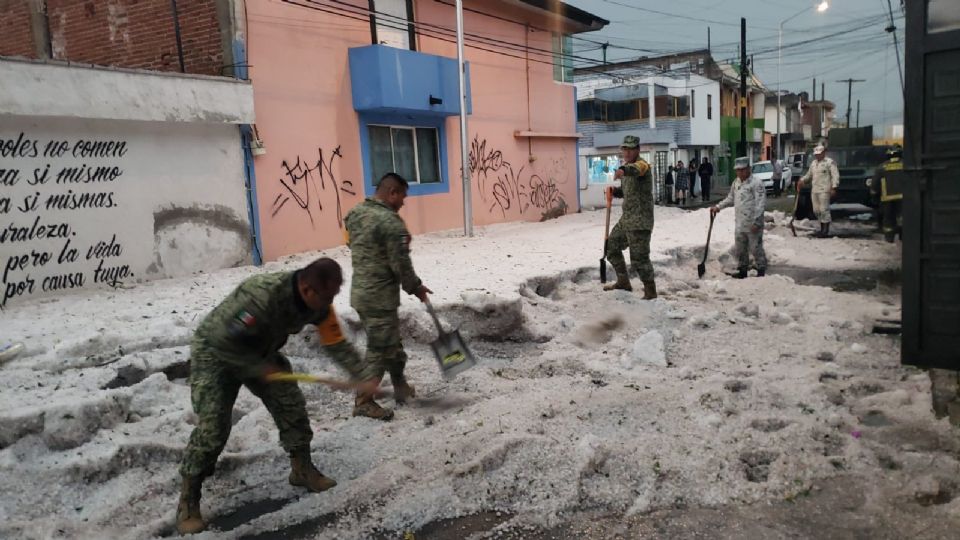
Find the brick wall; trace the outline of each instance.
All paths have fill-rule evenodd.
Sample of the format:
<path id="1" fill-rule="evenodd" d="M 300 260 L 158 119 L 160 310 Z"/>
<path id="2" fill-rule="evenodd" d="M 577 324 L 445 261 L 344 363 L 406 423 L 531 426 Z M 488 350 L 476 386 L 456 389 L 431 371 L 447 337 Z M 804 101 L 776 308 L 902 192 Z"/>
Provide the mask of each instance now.
<path id="1" fill-rule="evenodd" d="M 37 57 L 33 39 L 29 6 L 26 0 L 0 0 L 0 55 L 7 56 L 22 56 L 32 58 Z"/>
<path id="2" fill-rule="evenodd" d="M 46 0 L 52 58 L 101 65 L 165 71 L 180 71 L 170 0 Z M 178 5 L 185 69 L 188 73 L 220 75 L 223 58 L 215 0 L 179 0 Z M 33 50 L 28 14 L 26 15 L 24 37 L 3 34 L 0 38 L 0 54 L 16 54 L 16 50 Z M 21 11 L 27 11 L 27 0 L 0 0 L 0 7 L 8 3 L 12 9 L 0 16 L 0 26 L 6 30 L 6 21 Z M 19 29 L 21 24 L 18 19 L 15 23 Z"/>

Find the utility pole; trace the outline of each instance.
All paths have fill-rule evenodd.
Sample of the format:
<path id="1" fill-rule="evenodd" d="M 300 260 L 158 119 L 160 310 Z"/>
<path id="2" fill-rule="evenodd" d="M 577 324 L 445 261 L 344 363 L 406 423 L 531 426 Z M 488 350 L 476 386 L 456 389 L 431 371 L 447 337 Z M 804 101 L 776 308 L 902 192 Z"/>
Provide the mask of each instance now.
<path id="1" fill-rule="evenodd" d="M 609 45 L 608 41 L 607 43 L 605 43 L 601 46 L 602 50 L 603 60 L 603 64 L 606 65 L 607 63 L 607 49 Z"/>
<path id="2" fill-rule="evenodd" d="M 852 101 L 852 83 L 865 82 L 865 80 L 861 80 L 849 78 L 851 79 L 836 81 L 836 82 L 848 84 L 848 103 L 847 112 L 846 119 L 847 117 L 846 127 L 849 128 L 851 127 Z"/>
<path id="3" fill-rule="evenodd" d="M 816 78 L 813 78 L 811 101 L 816 101 Z"/>
<path id="4" fill-rule="evenodd" d="M 747 139 L 746 135 L 747 111 L 747 78 L 749 74 L 747 66 L 746 43 L 746 19 L 741 17 L 740 63 L 740 101 L 739 105 L 740 109 L 740 141 L 738 145 L 737 157 L 743 157 L 747 155 Z"/>
<path id="5" fill-rule="evenodd" d="M 890 18 L 890 25 L 884 29 L 885 31 L 892 34 L 895 47 L 895 55 L 896 57 L 902 94 L 905 95 L 903 74 L 900 58 L 899 47 L 897 35 L 892 12 L 892 8 L 890 0 L 887 0 L 889 16 Z"/>
<path id="6" fill-rule="evenodd" d="M 858 99 L 857 102 L 856 124 L 856 127 L 859 127 L 860 111 L 860 99 Z"/>
<path id="7" fill-rule="evenodd" d="M 711 51 L 711 31 L 709 25 L 707 28 L 707 45 L 708 55 Z"/>
<path id="8" fill-rule="evenodd" d="M 468 237 L 473 237 L 472 197 L 470 183 L 470 175 L 468 145 L 466 98 L 464 48 L 464 33 L 462 0 L 456 0 L 455 9 L 456 9 L 458 78 L 460 132 L 461 166 L 463 197 L 464 234 Z"/>

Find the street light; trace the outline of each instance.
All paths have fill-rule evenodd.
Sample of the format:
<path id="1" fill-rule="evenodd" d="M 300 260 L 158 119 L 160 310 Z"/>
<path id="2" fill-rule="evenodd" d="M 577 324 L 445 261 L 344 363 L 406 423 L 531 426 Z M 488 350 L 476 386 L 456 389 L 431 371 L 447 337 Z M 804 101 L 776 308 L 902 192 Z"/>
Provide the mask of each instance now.
<path id="1" fill-rule="evenodd" d="M 780 71 L 781 67 L 782 45 L 782 32 L 784 24 L 813 8 L 813 6 L 809 6 L 790 16 L 779 23 L 778 42 L 777 90 L 777 128 L 776 151 L 776 159 L 782 159 L 781 136 L 780 120 L 781 112 L 781 89 L 780 85 L 781 79 Z M 819 14 L 825 11 L 830 7 L 828 1 L 824 0 L 814 7 Z"/>

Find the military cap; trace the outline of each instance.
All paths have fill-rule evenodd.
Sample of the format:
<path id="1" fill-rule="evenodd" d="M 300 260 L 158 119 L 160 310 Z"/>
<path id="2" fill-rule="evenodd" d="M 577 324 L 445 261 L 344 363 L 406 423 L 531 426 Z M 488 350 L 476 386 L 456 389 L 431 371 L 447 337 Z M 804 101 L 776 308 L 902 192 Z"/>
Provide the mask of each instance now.
<path id="1" fill-rule="evenodd" d="M 750 161 L 748 157 L 738 157 L 735 161 L 734 169 L 750 168 Z"/>
<path id="2" fill-rule="evenodd" d="M 621 143 L 621 148 L 639 148 L 639 138 L 635 136 L 631 135 L 626 135 L 623 140 L 622 145 Z"/>

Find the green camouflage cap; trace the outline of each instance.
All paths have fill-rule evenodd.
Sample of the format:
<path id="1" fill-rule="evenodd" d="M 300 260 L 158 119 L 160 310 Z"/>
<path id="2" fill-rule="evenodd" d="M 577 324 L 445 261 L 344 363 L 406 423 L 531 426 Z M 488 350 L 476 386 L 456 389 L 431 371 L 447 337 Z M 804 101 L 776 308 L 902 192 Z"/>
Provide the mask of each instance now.
<path id="1" fill-rule="evenodd" d="M 738 157 L 735 161 L 734 169 L 749 168 L 750 164 L 750 161 L 748 157 Z"/>
<path id="2" fill-rule="evenodd" d="M 631 135 L 625 136 L 621 145 L 621 148 L 639 148 L 639 138 L 635 136 Z"/>

